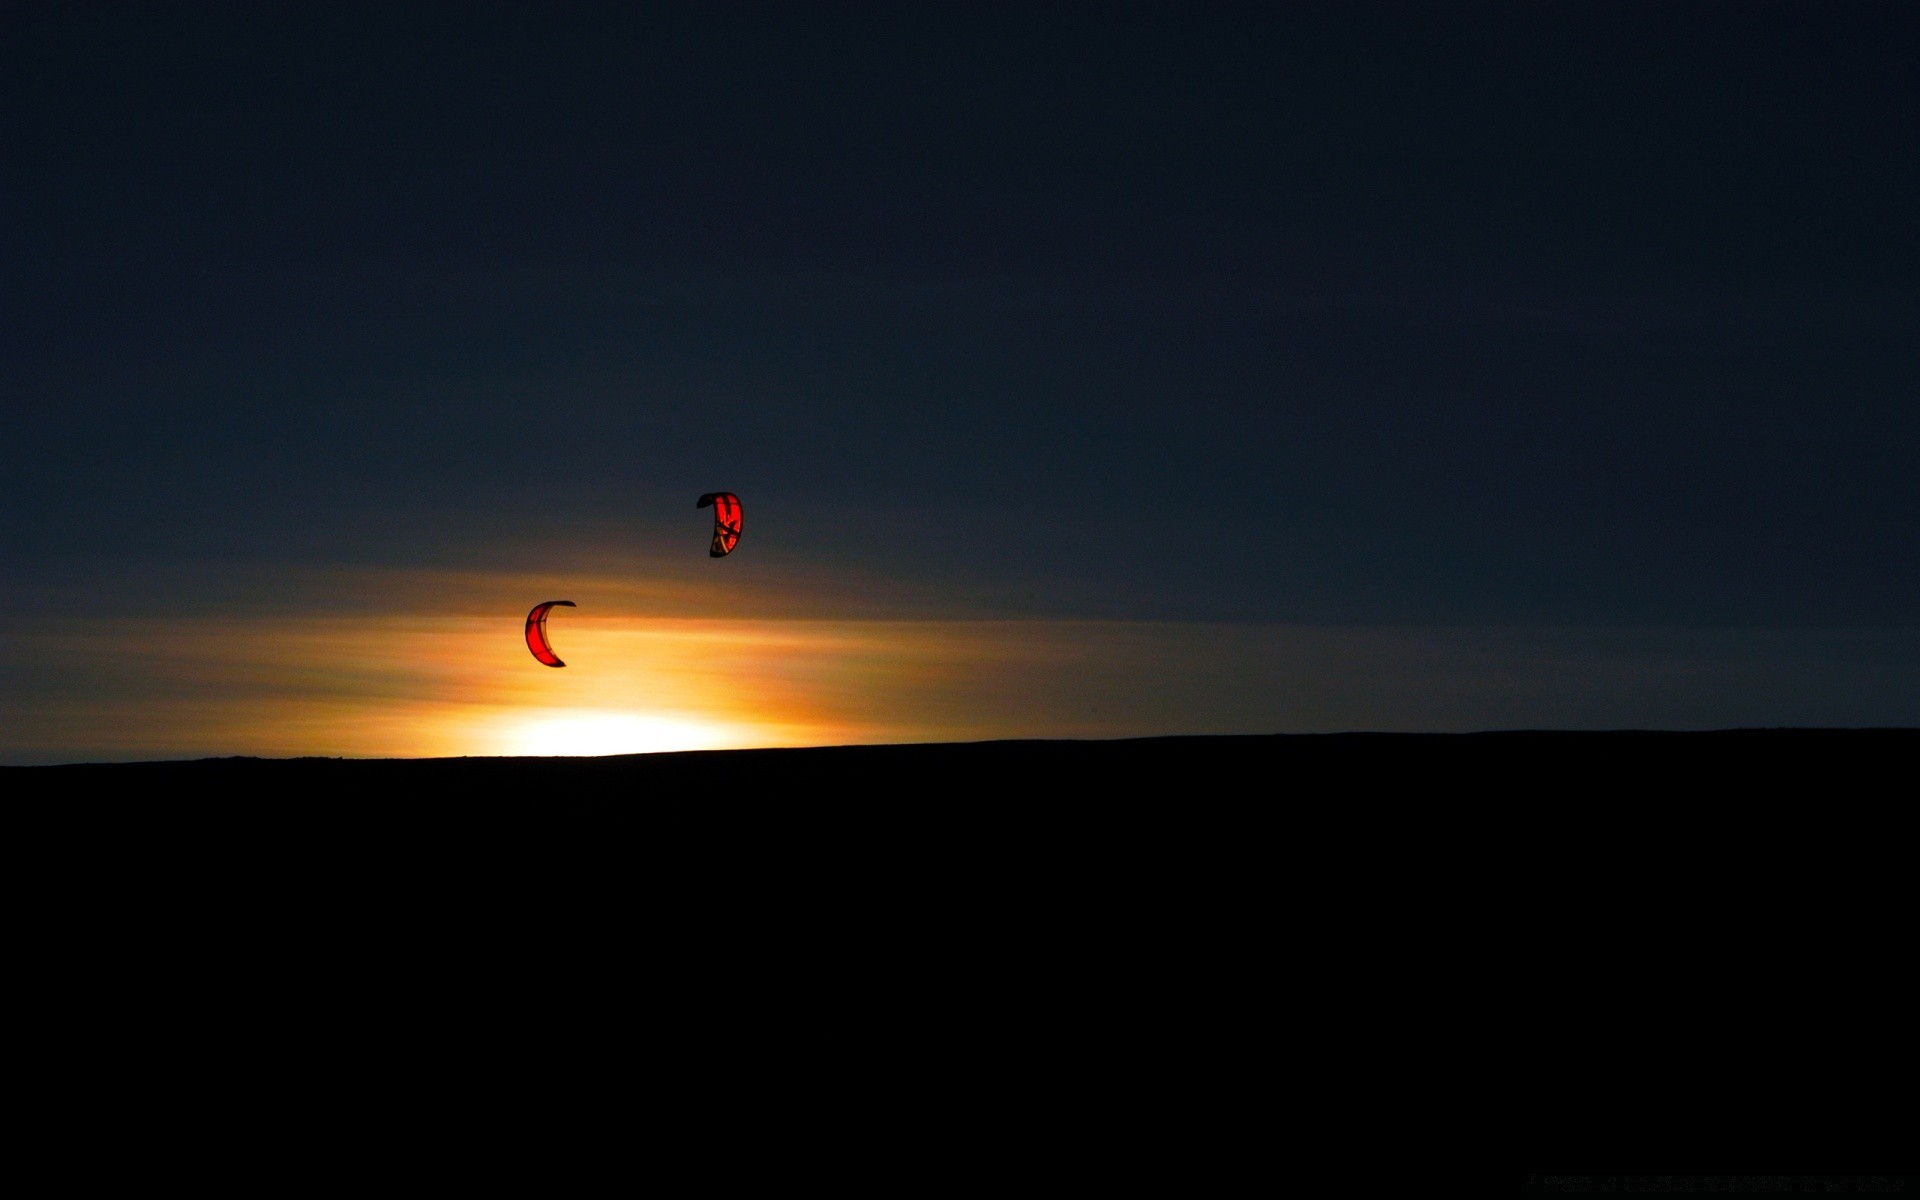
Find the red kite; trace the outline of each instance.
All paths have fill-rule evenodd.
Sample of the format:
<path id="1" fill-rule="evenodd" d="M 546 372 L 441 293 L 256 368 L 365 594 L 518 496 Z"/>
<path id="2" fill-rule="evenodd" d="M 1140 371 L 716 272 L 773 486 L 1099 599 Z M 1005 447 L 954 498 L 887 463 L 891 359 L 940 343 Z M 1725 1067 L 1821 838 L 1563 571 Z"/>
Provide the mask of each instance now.
<path id="1" fill-rule="evenodd" d="M 696 508 L 713 507 L 715 524 L 709 553 L 712 558 L 724 557 L 736 547 L 741 536 L 742 520 L 742 507 L 737 496 L 729 492 L 704 493 L 697 502 Z"/>
<path id="2" fill-rule="evenodd" d="M 566 665 L 554 652 L 546 636 L 546 626 L 549 610 L 557 606 L 575 607 L 574 601 L 556 600 L 539 603 L 529 613 L 526 620 L 525 635 L 528 648 L 537 660 L 550 667 L 562 667 Z"/>

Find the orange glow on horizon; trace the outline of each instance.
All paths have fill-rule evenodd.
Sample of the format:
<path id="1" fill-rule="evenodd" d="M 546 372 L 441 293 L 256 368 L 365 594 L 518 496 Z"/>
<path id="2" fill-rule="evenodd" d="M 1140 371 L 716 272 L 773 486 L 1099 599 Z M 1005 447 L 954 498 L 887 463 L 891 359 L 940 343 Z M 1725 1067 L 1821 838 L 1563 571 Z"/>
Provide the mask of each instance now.
<path id="1" fill-rule="evenodd" d="M 112 698 L 46 696 L 4 740 L 23 745 L 90 727 L 87 757 L 226 756 L 428 757 L 609 754 L 865 741 L 852 725 L 821 716 L 789 683 L 794 657 L 822 652 L 813 638 L 761 627 L 780 624 L 580 615 L 569 612 L 568 627 L 553 634 L 569 665 L 558 669 L 542 665 L 528 651 L 520 619 L 394 616 L 233 618 L 215 621 L 101 620 L 43 643 L 41 652 L 62 663 L 62 673 L 117 676 Z"/>
<path id="2" fill-rule="evenodd" d="M 368 612 L 361 615 L 208 614 L 173 618 L 65 616 L 0 644 L 0 668 L 14 684 L 0 693 L 0 763 L 81 762 L 232 756 L 402 758 L 632 754 L 681 750 L 1056 738 L 1090 739 L 1196 734 L 1622 726 L 1630 719 L 1678 728 L 1731 727 L 1751 718 L 1713 690 L 1674 688 L 1675 680 L 1717 679 L 1757 642 L 1797 696 L 1844 695 L 1856 661 L 1912 662 L 1916 649 L 1911 631 L 1834 631 L 1675 635 L 1669 631 L 1373 628 L 1038 620 L 707 618 L 606 611 L 616 603 L 573 581 L 558 581 L 580 603 L 553 637 L 568 666 L 544 667 L 527 652 L 521 587 L 489 583 L 490 615 L 472 615 L 473 596 L 450 585 L 436 615 Z M 1896 664 L 1886 681 L 1912 677 Z"/>
<path id="3" fill-rule="evenodd" d="M 77 762 L 232 756 L 406 758 L 635 754 L 708 749 L 1383 729 L 1457 730 L 1595 722 L 1594 712 L 1646 715 L 1646 689 L 1671 685 L 1670 644 L 1632 631 L 1446 630 L 936 617 L 870 613 L 878 588 L 819 616 L 825 590 L 754 588 L 760 611 L 711 602 L 715 588 L 587 575 L 525 576 L 405 571 L 291 574 L 245 595 L 210 597 L 172 617 L 62 615 L 0 645 L 0 668 L 15 685 L 0 697 L 0 762 Z M 553 595 L 576 600 L 547 630 L 565 667 L 545 667 L 528 651 L 526 605 Z M 1771 660 L 1803 662 L 1801 693 L 1818 692 L 1831 650 L 1780 635 Z M 1680 696 L 1666 721 L 1708 728 L 1723 709 Z M 324 596 L 331 612 L 260 611 L 298 596 Z M 1735 651 L 1705 641 L 1676 662 L 1715 664 Z M 1896 635 L 1860 635 L 1877 655 L 1910 653 Z M 1584 664 L 1580 691 L 1567 692 L 1568 664 Z M 1595 709 L 1598 687 L 1615 707 Z"/>
<path id="4" fill-rule="evenodd" d="M 1129 701 L 1130 681 L 1191 657 L 1145 626 L 1030 621 L 715 619 L 598 612 L 592 593 L 568 588 L 580 601 L 550 633 L 566 667 L 545 667 L 528 652 L 522 608 L 495 615 L 228 616 L 211 620 L 97 617 L 45 628 L 10 649 L 32 651 L 34 673 L 53 684 L 0 725 L 0 760 L 57 752 L 59 762 L 226 756 L 408 758 L 633 754 L 684 750 L 963 741 L 1018 737 L 1109 737 L 1181 732 L 1218 720 L 1164 684 Z M 1207 706 L 1228 703 L 1216 681 L 1207 681 Z"/>

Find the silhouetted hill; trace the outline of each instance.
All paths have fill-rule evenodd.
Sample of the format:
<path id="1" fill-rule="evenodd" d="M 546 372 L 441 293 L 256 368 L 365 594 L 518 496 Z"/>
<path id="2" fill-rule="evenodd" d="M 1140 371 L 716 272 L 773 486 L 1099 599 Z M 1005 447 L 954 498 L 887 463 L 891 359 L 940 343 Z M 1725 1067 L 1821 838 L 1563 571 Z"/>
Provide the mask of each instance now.
<path id="1" fill-rule="evenodd" d="M 1301 800 L 1301 788 L 1461 790 L 1468 796 L 1540 797 L 1609 788 L 1708 791 L 1746 783 L 1774 786 L 1857 779 L 1869 766 L 1891 766 L 1920 750 L 1920 729 L 1744 729 L 1706 732 L 1617 731 L 1595 732 L 1516 731 L 1467 734 L 1346 733 L 1323 735 L 1201 736 L 1105 740 L 1042 740 L 707 751 L 598 757 L 389 759 L 231 758 L 0 769 L 20 794 L 106 788 L 114 798 L 325 797 L 349 803 L 378 798 L 413 800 L 492 799 L 568 803 L 618 797 L 660 804 L 665 787 L 693 789 L 674 793 L 673 804 L 847 799 L 925 799 L 965 791 L 973 801 L 1112 799 Z"/>
<path id="2" fill-rule="evenodd" d="M 624 1148 L 636 1095 L 661 1096 L 671 1138 L 709 1164 L 733 1152 L 730 1106 L 779 1107 L 781 1128 L 845 1121 L 832 1086 L 868 1095 L 856 1142 L 911 1146 L 929 1125 L 917 1096 L 945 1097 L 976 1115 L 1029 1110 L 1037 1137 L 1056 1138 L 1061 1112 L 1099 1133 L 1096 1156 L 1136 1172 L 1135 1143 L 1267 1146 L 1273 1117 L 1247 1090 L 1277 1079 L 1345 1127 L 1379 1103 L 1383 1080 L 1448 1059 L 1430 1046 L 1479 1037 L 1491 1015 L 1496 1069 L 1525 1051 L 1532 1112 L 1582 1134 L 1623 1110 L 1699 1134 L 1702 1079 L 1720 1095 L 1776 1097 L 1841 1062 L 1884 1063 L 1882 1036 L 1905 1016 L 1897 975 L 1905 835 L 1900 804 L 1920 730 L 1757 730 L 1708 733 L 1524 733 L 1165 738 L 739 751 L 588 759 L 220 760 L 7 769 L 4 816 L 20 909 L 14 929 L 43 1027 L 63 1030 L 62 1085 L 152 1114 L 178 1107 L 177 1081 L 209 1070 L 409 1115 L 394 1126 L 416 1136 L 416 1079 L 431 1080 L 435 1113 L 509 1112 L 518 1145 L 530 1110 Z M 1845 1005 L 1821 1020 L 1818 1055 L 1799 1065 L 1756 1052 L 1832 994 Z M 1178 1152 L 1166 1164 L 1183 1181 L 1214 1158 Z M 781 1153 L 781 1170 L 828 1144 L 808 1135 Z"/>

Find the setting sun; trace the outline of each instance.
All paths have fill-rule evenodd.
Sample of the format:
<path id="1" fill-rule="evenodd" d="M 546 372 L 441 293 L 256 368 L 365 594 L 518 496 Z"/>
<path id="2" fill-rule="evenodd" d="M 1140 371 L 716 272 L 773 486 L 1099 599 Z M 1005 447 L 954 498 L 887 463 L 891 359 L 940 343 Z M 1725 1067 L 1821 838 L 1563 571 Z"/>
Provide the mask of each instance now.
<path id="1" fill-rule="evenodd" d="M 595 756 L 725 748 L 740 745 L 742 732 L 716 723 L 690 719 L 590 710 L 581 710 L 514 724 L 501 733 L 497 754 L 517 756 Z"/>

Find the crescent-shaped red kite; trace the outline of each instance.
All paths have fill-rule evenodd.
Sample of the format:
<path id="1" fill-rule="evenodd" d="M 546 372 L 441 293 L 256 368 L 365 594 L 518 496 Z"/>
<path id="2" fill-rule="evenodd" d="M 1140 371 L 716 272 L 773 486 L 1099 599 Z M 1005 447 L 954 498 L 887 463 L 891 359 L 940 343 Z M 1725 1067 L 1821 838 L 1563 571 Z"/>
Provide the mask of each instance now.
<path id="1" fill-rule="evenodd" d="M 738 496 L 729 492 L 704 493 L 697 502 L 696 508 L 713 507 L 715 524 L 709 552 L 712 558 L 726 557 L 737 545 L 741 536 L 742 520 L 742 509 Z"/>
<path id="2" fill-rule="evenodd" d="M 529 613 L 526 620 L 525 635 L 528 648 L 537 660 L 550 667 L 562 667 L 566 665 L 554 652 L 546 636 L 546 624 L 550 609 L 557 606 L 576 607 L 573 601 L 555 600 L 539 603 Z"/>

